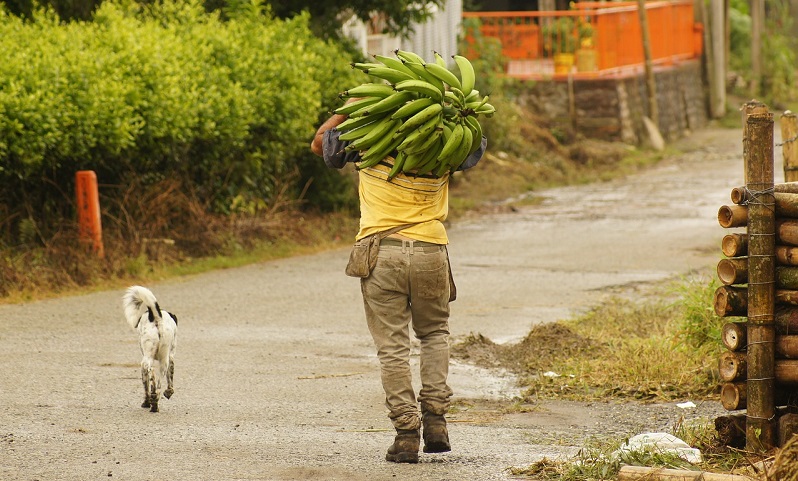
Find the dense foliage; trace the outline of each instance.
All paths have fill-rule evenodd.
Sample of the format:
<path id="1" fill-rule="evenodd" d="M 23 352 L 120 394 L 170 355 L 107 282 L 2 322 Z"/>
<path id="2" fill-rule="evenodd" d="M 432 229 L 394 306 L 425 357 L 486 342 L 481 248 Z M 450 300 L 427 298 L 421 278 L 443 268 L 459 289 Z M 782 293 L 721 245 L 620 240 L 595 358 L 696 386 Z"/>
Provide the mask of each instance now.
<path id="1" fill-rule="evenodd" d="M 766 4 L 765 34 L 762 38 L 761 60 L 763 67 L 762 78 L 759 83 L 760 91 L 752 93 L 757 97 L 765 100 L 769 105 L 781 108 L 795 98 L 796 92 L 795 72 L 796 57 L 795 50 L 797 46 L 793 31 L 793 21 L 789 11 L 790 7 L 786 0 L 774 0 Z M 751 48 L 752 40 L 752 24 L 748 2 L 744 0 L 731 0 L 729 14 L 730 33 L 729 38 L 729 47 L 730 51 L 729 66 L 732 72 L 742 76 L 747 83 L 751 83 L 752 66 Z"/>
<path id="2" fill-rule="evenodd" d="M 23 242 L 20 224 L 44 237 L 63 219 L 72 219 L 73 180 L 76 170 L 93 169 L 104 188 L 135 183 L 151 184 L 168 178 L 203 201 L 208 211 L 226 213 L 268 208 L 287 191 L 295 198 L 312 177 L 329 175 L 334 183 L 338 172 L 326 172 L 306 161 L 313 172 L 301 172 L 296 161 L 308 157 L 309 143 L 319 121 L 337 103 L 336 94 L 354 82 L 348 56 L 339 48 L 312 35 L 306 14 L 290 20 L 277 20 L 255 8 L 240 9 L 224 23 L 217 14 L 206 14 L 199 2 L 165 2 L 147 7 L 106 2 L 97 10 L 94 22 L 61 23 L 54 14 L 36 13 L 30 22 L 0 12 L 0 142 L 0 246 Z"/>
<path id="3" fill-rule="evenodd" d="M 252 2 L 248 0 L 204 0 L 202 3 L 207 11 L 221 12 L 224 16 L 230 10 L 238 10 L 242 4 L 253 4 L 267 6 L 277 18 L 291 18 L 304 12 L 310 13 L 315 32 L 323 37 L 334 36 L 340 29 L 340 18 L 342 14 L 352 14 L 367 22 L 371 20 L 374 11 L 382 12 L 385 30 L 401 34 L 408 33 L 412 22 L 423 22 L 435 9 L 444 6 L 445 0 L 429 0 L 422 2 L 414 0 L 330 0 L 321 2 L 310 0 L 267 0 Z M 16 15 L 26 17 L 32 16 L 36 5 L 43 5 L 53 9 L 62 20 L 90 20 L 96 9 L 102 4 L 102 0 L 0 0 L 0 4 L 4 4 L 9 11 Z M 159 0 L 137 0 L 141 5 L 156 4 Z"/>

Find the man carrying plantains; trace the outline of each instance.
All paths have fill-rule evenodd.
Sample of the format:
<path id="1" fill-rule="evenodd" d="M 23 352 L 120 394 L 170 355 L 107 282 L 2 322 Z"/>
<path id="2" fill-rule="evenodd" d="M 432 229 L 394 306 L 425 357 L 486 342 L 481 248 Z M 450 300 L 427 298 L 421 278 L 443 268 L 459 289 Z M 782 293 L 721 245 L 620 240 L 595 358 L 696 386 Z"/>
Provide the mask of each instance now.
<path id="1" fill-rule="evenodd" d="M 396 156 L 395 152 L 376 164 L 358 170 L 359 187 L 360 227 L 356 237 L 358 241 L 373 235 L 386 235 L 380 242 L 376 265 L 366 277 L 360 280 L 367 324 L 376 346 L 381 368 L 381 378 L 390 418 L 397 433 L 385 456 L 389 462 L 418 463 L 422 431 L 425 454 L 451 451 L 445 416 L 453 393 L 447 382 L 449 362 L 449 302 L 455 299 L 447 249 L 448 237 L 443 223 L 448 213 L 448 188 L 451 173 L 418 175 L 400 172 L 388 180 Z M 348 162 L 361 163 L 360 152 L 344 149 L 349 142 L 341 141 L 337 128 L 348 116 L 334 114 L 320 126 L 311 144 L 312 151 L 323 158 L 328 167 L 340 169 Z M 411 382 L 410 355 L 411 347 L 410 326 L 420 343 L 420 390 L 416 396 Z M 475 166 L 484 153 L 488 141 L 483 137 L 479 146 L 457 169 L 464 170 Z"/>

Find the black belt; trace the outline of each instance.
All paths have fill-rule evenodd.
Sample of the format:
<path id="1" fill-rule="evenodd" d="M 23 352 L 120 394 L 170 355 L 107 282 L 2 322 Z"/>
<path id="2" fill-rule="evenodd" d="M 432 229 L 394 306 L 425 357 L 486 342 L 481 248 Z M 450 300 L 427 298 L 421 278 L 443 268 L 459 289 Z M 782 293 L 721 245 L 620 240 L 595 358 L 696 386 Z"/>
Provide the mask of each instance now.
<path id="1" fill-rule="evenodd" d="M 393 246 L 403 246 L 403 241 L 402 239 L 386 237 L 381 240 L 380 245 Z M 439 247 L 443 244 L 439 244 L 422 241 L 412 240 L 405 240 L 404 242 L 409 244 L 411 242 L 414 247 Z"/>

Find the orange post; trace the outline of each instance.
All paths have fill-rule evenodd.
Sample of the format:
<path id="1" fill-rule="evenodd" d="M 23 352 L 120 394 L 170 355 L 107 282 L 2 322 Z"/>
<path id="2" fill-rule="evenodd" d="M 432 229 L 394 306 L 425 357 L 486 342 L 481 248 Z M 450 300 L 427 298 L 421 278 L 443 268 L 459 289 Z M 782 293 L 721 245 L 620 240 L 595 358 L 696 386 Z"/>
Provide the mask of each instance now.
<path id="1" fill-rule="evenodd" d="M 78 171 L 76 174 L 76 194 L 79 234 L 81 241 L 92 244 L 92 248 L 100 257 L 104 257 L 104 249 L 102 239 L 102 232 L 97 178 L 94 171 Z"/>

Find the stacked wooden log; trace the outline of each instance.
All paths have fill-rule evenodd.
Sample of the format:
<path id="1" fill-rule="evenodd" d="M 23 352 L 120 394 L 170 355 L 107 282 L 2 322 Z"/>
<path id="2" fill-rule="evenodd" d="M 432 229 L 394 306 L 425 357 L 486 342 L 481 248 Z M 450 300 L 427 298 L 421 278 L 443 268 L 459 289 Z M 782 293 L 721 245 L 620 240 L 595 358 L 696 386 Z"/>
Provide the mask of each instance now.
<path id="1" fill-rule="evenodd" d="M 745 227 L 745 233 L 737 232 L 726 235 L 721 244 L 725 258 L 718 263 L 717 275 L 723 285 L 715 291 L 714 310 L 721 317 L 744 317 L 742 321 L 729 322 L 723 327 L 722 340 L 728 350 L 719 358 L 719 374 L 722 382 L 721 403 L 729 411 L 745 409 L 744 424 L 739 428 L 745 432 L 745 447 L 752 450 L 769 449 L 795 432 L 795 415 L 781 416 L 794 401 L 798 392 L 798 182 L 773 183 L 773 122 L 772 115 L 765 110 L 747 116 L 744 137 L 745 185 L 731 190 L 732 205 L 723 205 L 718 211 L 718 222 L 725 228 Z M 740 418 L 729 418 L 731 424 L 740 425 Z"/>
<path id="2" fill-rule="evenodd" d="M 789 389 L 776 389 L 780 393 L 791 392 L 798 388 L 798 182 L 774 184 L 775 208 L 775 253 L 776 265 L 774 274 L 775 302 L 774 322 L 775 332 L 775 355 L 774 374 L 777 388 L 785 386 Z M 714 293 L 714 310 L 720 317 L 748 317 L 749 283 L 748 233 L 731 233 L 724 236 L 721 246 L 725 258 L 720 260 L 717 267 L 717 275 L 722 284 Z M 721 400 L 724 408 L 731 411 L 746 408 L 747 346 L 747 321 L 735 321 L 723 325 L 722 340 L 728 351 L 721 355 L 719 361 L 719 375 L 723 382 Z M 722 206 L 718 213 L 719 224 L 725 228 L 744 227 L 748 222 L 748 195 L 744 187 L 732 188 L 731 197 L 733 204 Z"/>

